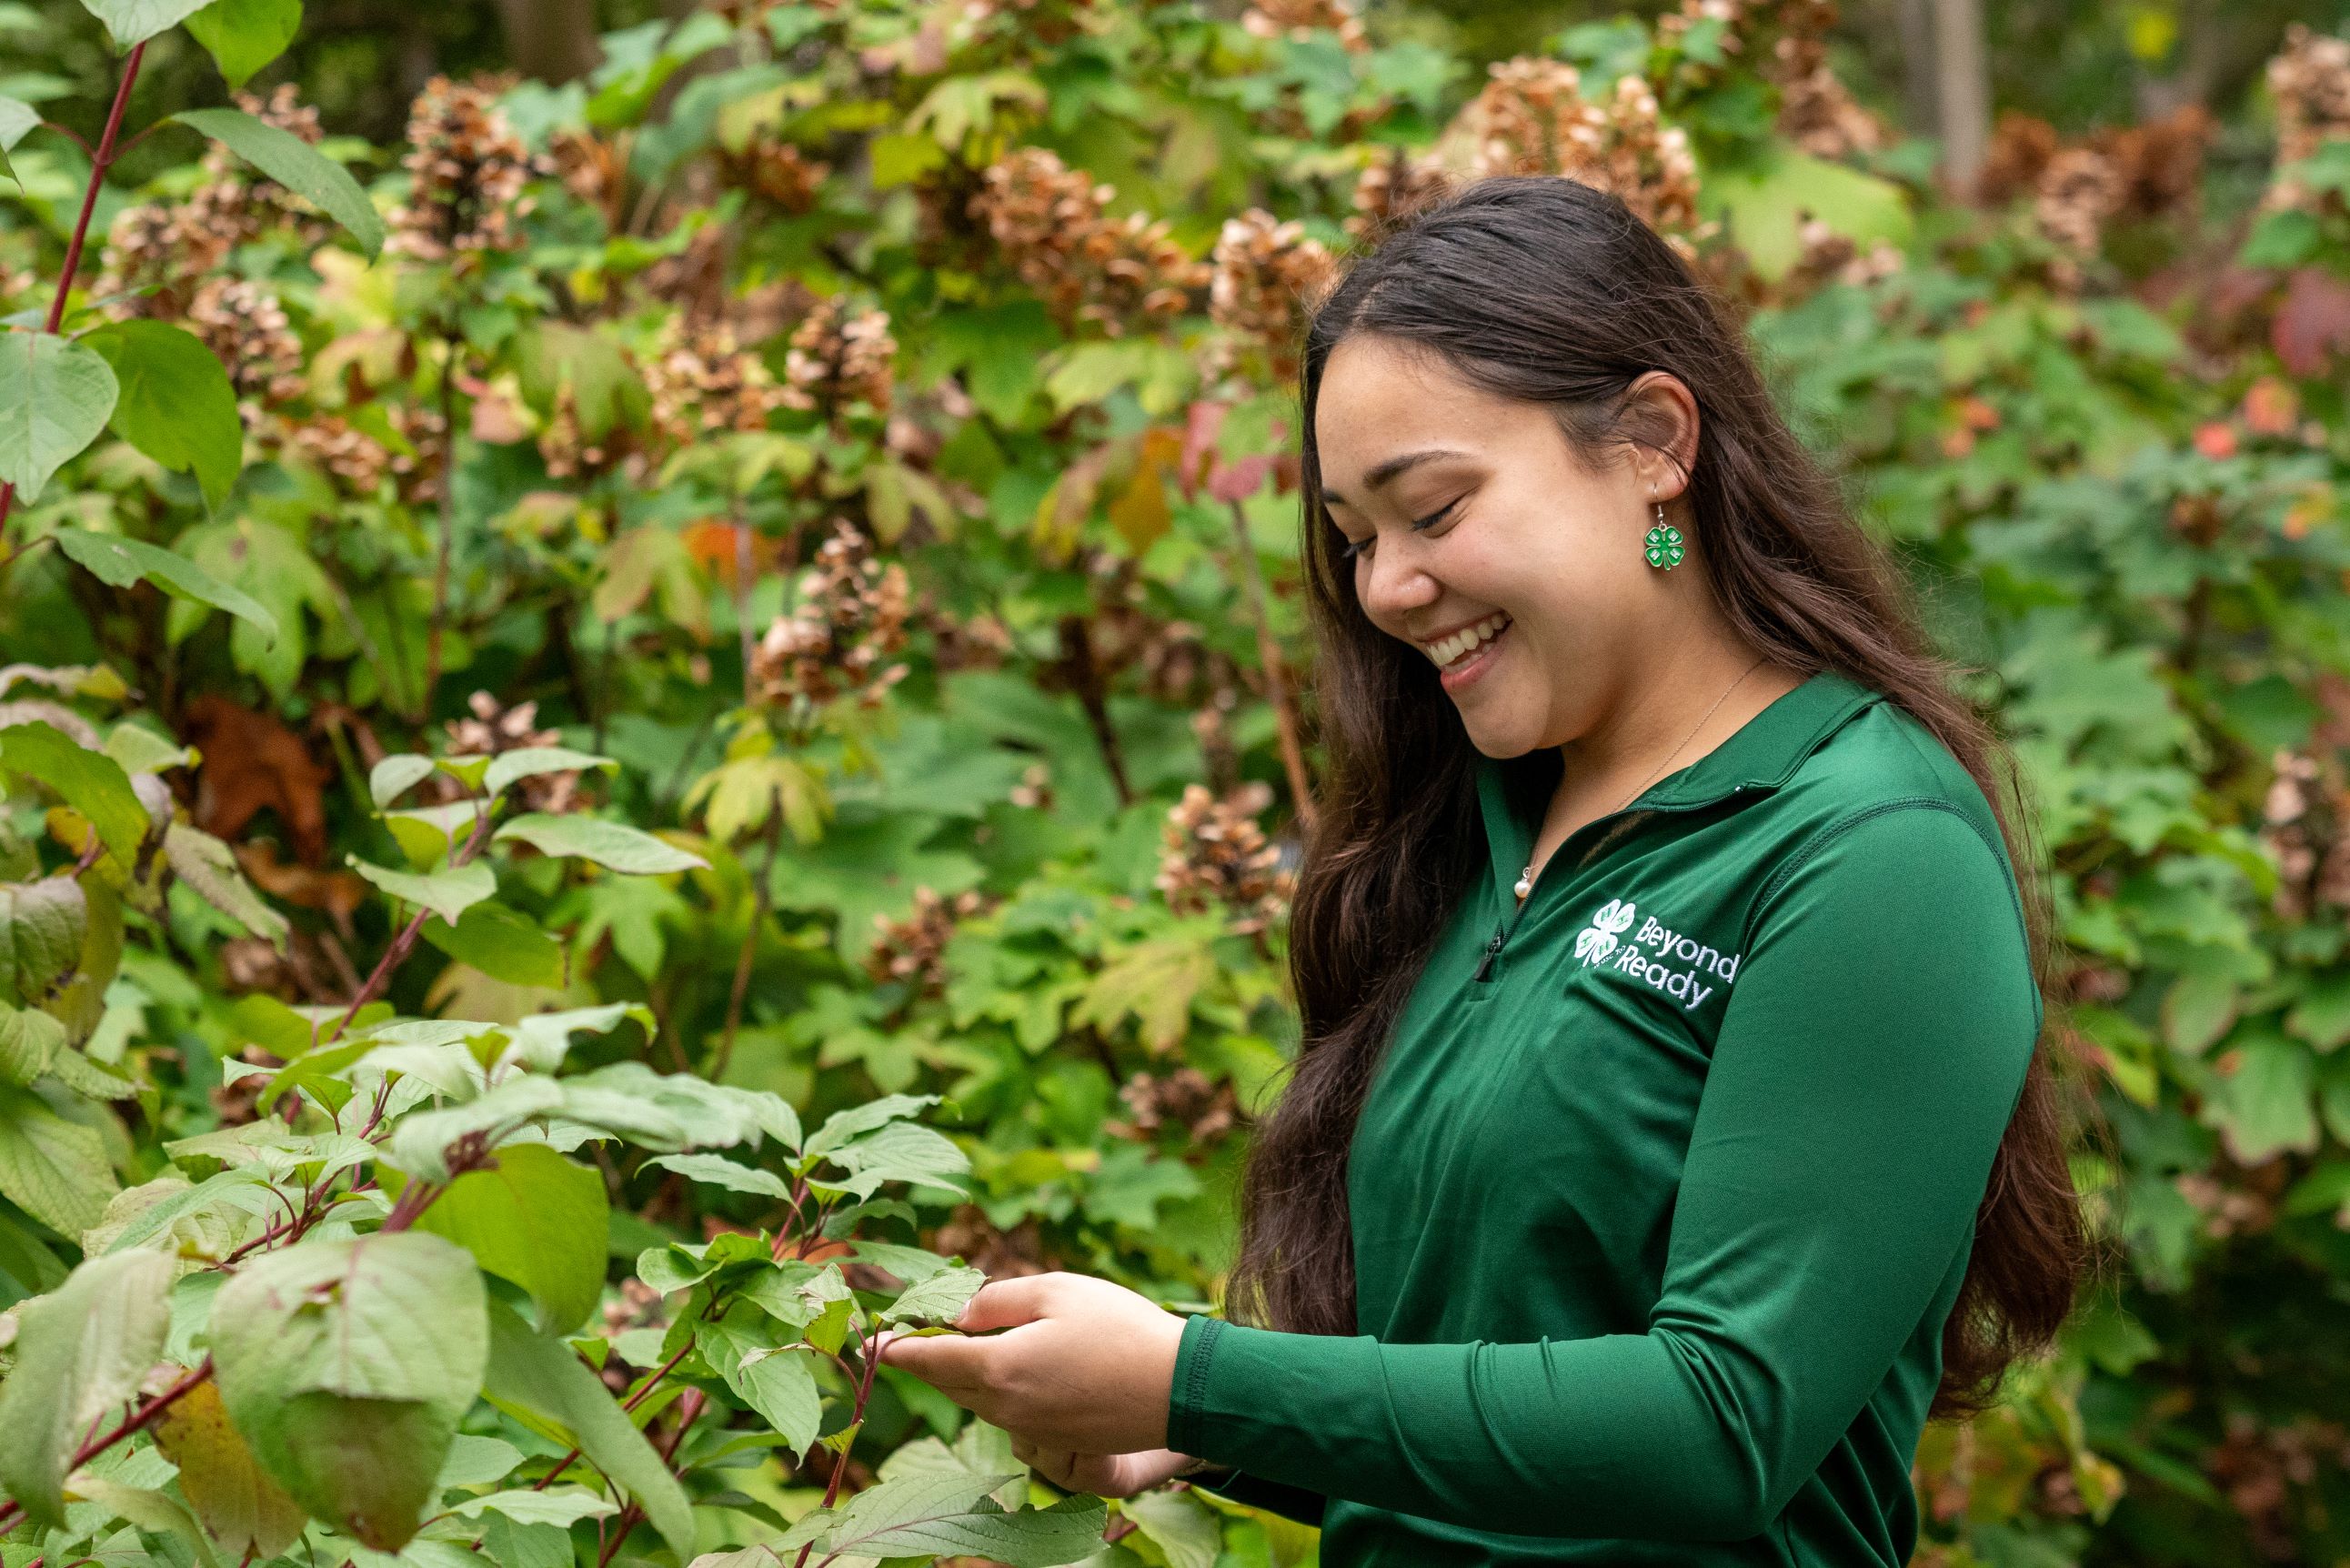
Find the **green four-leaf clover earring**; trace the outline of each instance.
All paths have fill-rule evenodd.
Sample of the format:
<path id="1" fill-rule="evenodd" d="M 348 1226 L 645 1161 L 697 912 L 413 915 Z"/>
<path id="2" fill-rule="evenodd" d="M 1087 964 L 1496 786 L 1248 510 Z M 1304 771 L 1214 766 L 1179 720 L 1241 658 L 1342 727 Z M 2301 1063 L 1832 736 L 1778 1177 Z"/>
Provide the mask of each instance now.
<path id="1" fill-rule="evenodd" d="M 1661 503 L 1656 503 L 1657 522 L 1647 531 L 1644 541 L 1647 562 L 1653 567 L 1662 570 L 1669 570 L 1680 563 L 1685 554 L 1683 537 L 1679 530 L 1665 522 Z"/>

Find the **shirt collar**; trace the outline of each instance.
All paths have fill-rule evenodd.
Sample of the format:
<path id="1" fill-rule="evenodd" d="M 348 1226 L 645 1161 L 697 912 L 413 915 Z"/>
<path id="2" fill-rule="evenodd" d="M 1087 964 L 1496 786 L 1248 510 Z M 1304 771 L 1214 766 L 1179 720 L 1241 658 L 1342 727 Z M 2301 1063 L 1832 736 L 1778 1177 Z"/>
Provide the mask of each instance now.
<path id="1" fill-rule="evenodd" d="M 1633 804 L 1643 808 L 1699 806 L 1738 794 L 1758 793 L 1784 784 L 1803 760 L 1846 720 L 1883 696 L 1833 670 L 1823 670 L 1777 698 L 1713 750 L 1648 787 Z M 1512 806 L 1505 783 L 1518 759 L 1494 759 L 1480 754 L 1475 760 L 1476 784 L 1496 881 L 1506 908 L 1514 901 L 1514 886 L 1526 864 L 1540 826 L 1540 806 L 1531 815 Z"/>

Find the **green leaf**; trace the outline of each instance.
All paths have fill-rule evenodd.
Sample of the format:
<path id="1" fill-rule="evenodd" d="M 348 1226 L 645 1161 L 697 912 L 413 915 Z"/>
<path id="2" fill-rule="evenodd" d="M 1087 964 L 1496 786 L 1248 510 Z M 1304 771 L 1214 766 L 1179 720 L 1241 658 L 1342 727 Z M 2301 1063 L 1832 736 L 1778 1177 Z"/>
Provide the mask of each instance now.
<path id="1" fill-rule="evenodd" d="M 501 841 L 518 839 L 550 856 L 576 856 L 616 871 L 630 874 L 661 874 L 707 867 L 707 860 L 631 826 L 594 817 L 529 814 L 514 818 L 497 828 L 494 837 Z"/>
<path id="2" fill-rule="evenodd" d="M 971 1299 L 988 1280 L 984 1271 L 958 1264 L 943 1269 L 909 1286 L 882 1314 L 880 1321 L 885 1325 L 926 1323 L 952 1324 L 961 1314 Z"/>
<path id="3" fill-rule="evenodd" d="M 729 1190 L 782 1199 L 789 1197 L 790 1188 L 775 1174 L 710 1154 L 671 1154 L 646 1160 L 648 1166 L 674 1170 L 695 1181 L 718 1186 Z"/>
<path id="4" fill-rule="evenodd" d="M 610 1214 L 603 1179 L 598 1170 L 574 1163 L 546 1145 L 515 1144 L 498 1150 L 494 1168 L 463 1174 L 416 1221 L 415 1229 L 446 1237 L 464 1247 L 484 1270 L 523 1287 L 537 1305 L 542 1332 L 568 1334 L 585 1324 L 598 1304 L 605 1281 Z"/>
<path id="5" fill-rule="evenodd" d="M 126 874 L 137 866 L 139 849 L 152 823 L 120 765 L 102 753 L 82 747 L 50 724 L 34 721 L 0 729 L 0 765 L 41 782 L 92 824 L 108 850 Z"/>
<path id="6" fill-rule="evenodd" d="M 494 798 L 515 783 L 527 777 L 589 769 L 617 770 L 619 764 L 614 759 L 558 747 L 528 747 L 500 753 L 492 759 L 484 774 L 483 789 Z"/>
<path id="7" fill-rule="evenodd" d="M 62 1488 L 72 1451 L 108 1416 L 130 1400 L 161 1355 L 169 1324 L 168 1292 L 178 1269 L 172 1260 L 156 1252 L 134 1252 L 84 1262 L 59 1290 L 21 1308 L 12 1373 L 0 1387 L 0 1489 L 21 1503 L 29 1518 L 55 1529 L 64 1523 Z"/>
<path id="8" fill-rule="evenodd" d="M 178 1484 L 196 1516 L 226 1552 L 242 1560 L 250 1547 L 254 1561 L 265 1561 L 284 1552 L 301 1534 L 306 1515 L 262 1468 L 229 1419 L 215 1383 L 200 1384 L 175 1402 L 155 1427 L 157 1445 L 178 1468 Z"/>
<path id="9" fill-rule="evenodd" d="M 70 876 L 56 876 L 24 884 L 0 884 L 0 1005 L 39 1007 L 74 971 L 85 949 L 89 911 L 88 899 L 80 882 Z"/>
<path id="10" fill-rule="evenodd" d="M 318 206 L 352 234 L 371 261 L 380 253 L 385 234 L 382 220 L 348 171 L 296 135 L 235 109 L 212 109 L 183 110 L 171 118 L 216 140 L 265 174 Z"/>
<path id="11" fill-rule="evenodd" d="M 1047 1568 L 1080 1561 L 1099 1551 L 1107 1508 L 1100 1498 L 1073 1495 L 1047 1509 L 1007 1512 L 988 1495 L 1014 1477 L 956 1474 L 939 1469 L 904 1476 L 860 1491 L 836 1511 L 819 1511 L 806 1516 L 772 1544 L 777 1552 L 812 1541 L 824 1552 L 867 1559 L 962 1554 L 982 1557 L 1017 1568 Z"/>
<path id="12" fill-rule="evenodd" d="M 61 464 L 85 449 L 103 430 L 117 397 L 116 377 L 103 358 L 91 349 L 52 334 L 11 330 L 0 335 L 0 482 L 16 485 L 20 503 L 36 502 L 48 479 Z"/>
<path id="13" fill-rule="evenodd" d="M 2262 1032 L 2214 1062 L 2215 1080 L 2206 1094 L 2202 1119 L 2220 1131 L 2232 1158 L 2244 1166 L 2257 1166 L 2285 1150 L 2310 1152 L 2317 1147 L 2321 1134 L 2314 1101 L 2314 1062 L 2306 1047 Z"/>
<path id="14" fill-rule="evenodd" d="M 42 116 L 32 105 L 14 97 L 0 94 L 0 176 L 16 182 L 17 177 L 6 156 L 29 131 L 39 124 Z"/>
<path id="15" fill-rule="evenodd" d="M 154 320 L 136 319 L 102 326 L 81 339 L 109 361 L 120 390 L 109 420 L 114 431 L 167 470 L 195 474 L 208 506 L 217 508 L 224 501 L 242 467 L 244 431 L 233 387 L 221 362 L 202 341 L 185 329 Z"/>
<path id="16" fill-rule="evenodd" d="M 465 1500 L 449 1511 L 462 1518 L 477 1518 L 487 1511 L 525 1524 L 547 1524 L 566 1527 L 585 1519 L 603 1517 L 619 1511 L 617 1506 L 579 1487 L 561 1487 L 545 1490 L 504 1490 Z"/>
<path id="17" fill-rule="evenodd" d="M 598 1378 L 567 1345 L 532 1333 L 518 1314 L 498 1303 L 490 1312 L 491 1351 L 485 1394 L 496 1405 L 525 1414 L 557 1429 L 603 1474 L 635 1497 L 650 1522 L 681 1561 L 693 1556 L 697 1531 L 684 1491 L 661 1459 Z"/>
<path id="18" fill-rule="evenodd" d="M 63 527 L 54 535 L 65 554 L 111 587 L 122 587 L 144 577 L 177 597 L 210 605 L 249 622 L 272 643 L 280 633 L 277 619 L 268 609 L 242 591 L 223 583 L 185 557 L 142 541 Z"/>
<path id="19" fill-rule="evenodd" d="M 374 866 L 353 856 L 346 857 L 349 865 L 368 881 L 405 902 L 428 909 L 452 924 L 460 919 L 467 909 L 496 894 L 496 879 L 488 863 L 479 860 L 430 874 L 405 873 Z"/>
<path id="20" fill-rule="evenodd" d="M 567 983 L 567 969 L 566 948 L 537 923 L 497 903 L 486 901 L 468 907 L 454 926 L 436 917 L 428 920 L 421 932 L 424 940 L 441 951 L 511 985 L 559 989 Z"/>
<path id="21" fill-rule="evenodd" d="M 507 1028 L 509 1044 L 497 1059 L 500 1067 L 518 1064 L 535 1072 L 551 1073 L 563 1065 L 576 1033 L 608 1033 L 625 1021 L 637 1021 L 650 1041 L 656 1030 L 656 1021 L 650 1009 L 641 1003 L 614 1002 L 599 1006 L 527 1015 Z M 740 1091 L 714 1091 L 730 1095 Z"/>
<path id="22" fill-rule="evenodd" d="M 493 1143 L 525 1125 L 569 1106 L 567 1086 L 543 1075 L 525 1074 L 515 1075 L 475 1100 L 442 1110 L 412 1114 L 398 1122 L 385 1152 L 394 1165 L 411 1176 L 440 1179 L 448 1178 L 446 1151 L 457 1139 L 474 1134 L 489 1134 Z"/>
<path id="23" fill-rule="evenodd" d="M 1133 1521 L 1140 1534 L 1163 1553 L 1170 1568 L 1213 1568 L 1221 1551 L 1221 1527 L 1215 1512 L 1195 1496 L 1159 1490 L 1122 1501 L 1121 1515 Z"/>
<path id="24" fill-rule="evenodd" d="M 60 1234 L 74 1238 L 103 1219 L 107 1203 L 120 1188 L 98 1133 L 90 1127 L 60 1116 L 36 1095 L 0 1084 L 0 1193 Z"/>
<path id="25" fill-rule="evenodd" d="M 233 89 L 243 88 L 254 75 L 283 53 L 296 34 L 302 16 L 301 0 L 213 0 L 186 18 L 187 30 L 212 55 L 227 86 Z"/>
<path id="26" fill-rule="evenodd" d="M 82 0 L 83 5 L 105 26 L 118 55 L 178 24 L 204 5 L 207 0 Z"/>
<path id="27" fill-rule="evenodd" d="M 899 1181 L 960 1190 L 970 1168 L 969 1158 L 955 1144 L 932 1128 L 898 1120 L 823 1157 L 847 1175 L 843 1179 L 819 1181 L 816 1186 L 868 1199 L 884 1183 Z"/>
<path id="28" fill-rule="evenodd" d="M 399 1551 L 414 1534 L 457 1426 L 482 1385 L 489 1350 L 486 1294 L 471 1256 L 443 1237 L 410 1231 L 341 1241 L 316 1240 L 261 1255 L 243 1266 L 213 1300 L 211 1334 L 218 1383 L 231 1418 L 270 1475 L 310 1512 L 379 1551 Z"/>
<path id="29" fill-rule="evenodd" d="M 131 1525 L 146 1544 L 153 1535 L 170 1535 L 179 1540 L 194 1559 L 198 1568 L 221 1568 L 217 1554 L 184 1505 L 159 1490 L 126 1485 L 83 1469 L 68 1479 L 68 1490 L 74 1499 L 92 1504 Z M 151 1557 L 170 1561 L 171 1554 L 158 1551 Z"/>
<path id="30" fill-rule="evenodd" d="M 186 823 L 173 821 L 165 830 L 163 851 L 166 861 L 175 874 L 211 906 L 273 945 L 282 944 L 289 929 L 286 919 L 264 902 L 245 877 L 233 849 L 222 840 Z"/>
<path id="31" fill-rule="evenodd" d="M 1865 251 L 1880 239 L 1898 246 L 1908 244 L 1914 223 L 1901 187 L 1854 169 L 1804 154 L 1784 144 L 1774 144 L 1769 155 L 1756 165 L 1711 172 L 1704 185 L 1708 216 L 1721 215 L 1760 276 L 1775 283 L 1795 265 L 1804 249 L 1800 229 L 1807 213 Z"/>
<path id="32" fill-rule="evenodd" d="M 804 1454 L 816 1438 L 821 1427 L 822 1403 L 806 1353 L 762 1343 L 741 1328 L 723 1322 L 702 1321 L 694 1326 L 695 1346 L 739 1400 L 762 1417 L 795 1452 Z"/>
<path id="33" fill-rule="evenodd" d="M 805 1153 L 811 1156 L 827 1153 L 891 1122 L 918 1116 L 923 1109 L 941 1102 L 938 1096 L 889 1095 L 839 1112 L 828 1117 L 805 1143 Z"/>
<path id="34" fill-rule="evenodd" d="M 372 802 L 380 810 L 388 808 L 400 794 L 435 772 L 436 765 L 432 759 L 414 753 L 387 755 L 375 764 L 369 774 L 369 790 Z"/>

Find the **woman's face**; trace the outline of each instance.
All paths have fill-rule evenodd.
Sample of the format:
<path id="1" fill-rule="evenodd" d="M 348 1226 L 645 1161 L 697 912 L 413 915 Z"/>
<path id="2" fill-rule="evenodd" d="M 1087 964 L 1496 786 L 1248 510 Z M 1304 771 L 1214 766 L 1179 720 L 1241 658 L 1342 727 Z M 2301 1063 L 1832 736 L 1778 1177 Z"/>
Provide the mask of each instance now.
<path id="1" fill-rule="evenodd" d="M 1325 501 L 1332 521 L 1356 549 L 1351 564 L 1357 597 L 1372 624 L 1430 658 L 1480 753 L 1501 758 L 1580 739 L 1635 683 L 1638 661 L 1669 648 L 1700 571 L 1660 572 L 1646 564 L 1642 538 L 1655 517 L 1650 493 L 1669 504 L 1681 487 L 1670 464 L 1639 448 L 1596 474 L 1580 464 L 1547 408 L 1495 395 L 1471 385 L 1437 357 L 1375 334 L 1346 337 L 1329 358 L 1319 390 L 1315 428 Z M 1644 391 L 1686 400 L 1679 381 L 1658 376 Z"/>

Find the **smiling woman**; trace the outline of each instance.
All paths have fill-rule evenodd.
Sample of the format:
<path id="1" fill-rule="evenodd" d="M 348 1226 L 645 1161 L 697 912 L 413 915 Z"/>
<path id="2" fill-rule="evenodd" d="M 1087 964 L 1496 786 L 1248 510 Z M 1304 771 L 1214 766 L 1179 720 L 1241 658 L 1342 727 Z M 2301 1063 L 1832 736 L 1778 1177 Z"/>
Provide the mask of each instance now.
<path id="1" fill-rule="evenodd" d="M 1544 1563 L 1902 1564 L 1918 1538 L 1909 1467 L 1925 1421 L 1979 1406 L 2012 1360 L 2049 1341 L 2070 1310 L 2085 1248 L 2043 1032 L 2047 919 L 2006 757 L 1924 640 L 1887 564 L 1776 412 L 1742 344 L 1673 251 L 1613 198 L 1565 178 L 1483 182 L 1419 215 L 1357 263 L 1315 314 L 1304 360 L 1304 527 L 1327 770 L 1300 879 L 1290 950 L 1305 1045 L 1251 1154 L 1232 1318 L 1179 1320 L 1102 1282 L 1054 1275 L 983 1289 L 962 1324 L 1003 1334 L 904 1343 L 888 1355 L 1015 1434 L 1023 1456 L 1061 1484 L 1122 1494 L 1177 1474 L 1321 1525 L 1329 1568 Z"/>

